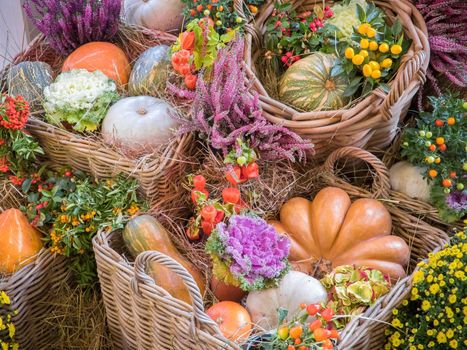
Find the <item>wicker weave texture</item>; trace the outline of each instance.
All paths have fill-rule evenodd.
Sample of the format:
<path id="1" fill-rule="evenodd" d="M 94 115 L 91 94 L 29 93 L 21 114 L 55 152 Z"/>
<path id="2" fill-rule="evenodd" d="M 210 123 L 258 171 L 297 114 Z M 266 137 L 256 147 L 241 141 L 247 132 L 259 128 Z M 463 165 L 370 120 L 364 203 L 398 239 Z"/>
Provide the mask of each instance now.
<path id="1" fill-rule="evenodd" d="M 374 2 L 383 9 L 391 21 L 397 16 L 400 20 L 406 34 L 413 42 L 407 53 L 403 56 L 401 66 L 393 79 L 389 84 L 391 90 L 387 93 L 378 88 L 357 103 L 346 109 L 322 111 L 300 112 L 289 106 L 284 104 L 270 96 L 257 76 L 256 66 L 264 53 L 263 44 L 263 39 L 266 29 L 266 23 L 274 8 L 275 0 L 268 0 L 256 19 L 254 25 L 247 27 L 245 58 L 248 72 L 254 88 L 259 92 L 262 107 L 265 115 L 271 122 L 283 125 L 315 143 L 316 157 L 322 160 L 334 150 L 346 146 L 354 146 L 362 148 L 383 147 L 388 146 L 396 135 L 398 122 L 404 119 L 413 97 L 424 82 L 430 54 L 425 22 L 416 8 L 407 0 L 380 0 Z M 313 10 L 314 5 L 322 5 L 323 0 L 292 0 L 294 7 L 306 10 Z"/>
<path id="2" fill-rule="evenodd" d="M 50 349 L 49 345 L 54 343 L 53 340 L 57 335 L 52 327 L 48 326 L 44 320 L 48 317 L 53 307 L 53 301 L 60 285 L 69 280 L 70 274 L 65 257 L 52 254 L 47 249 L 42 249 L 38 255 L 37 259 L 12 275 L 0 279 L 0 290 L 4 290 L 10 296 L 12 309 L 18 312 L 12 320 L 16 328 L 15 337 L 19 344 L 21 349 L 27 350 Z M 6 311 L 0 309 L 0 313 Z"/>
<path id="3" fill-rule="evenodd" d="M 125 250 L 120 231 L 116 231 L 109 234 L 100 231 L 92 241 L 98 268 L 98 273 L 107 314 L 107 319 L 115 349 L 144 350 L 199 350 L 241 350 L 238 346 L 230 342 L 222 336 L 217 326 L 204 312 L 203 300 L 198 287 L 188 271 L 174 260 L 160 253 L 153 251 L 141 253 L 137 258 L 134 264 L 128 262 L 124 257 Z M 153 279 L 146 274 L 146 268 L 150 262 L 157 262 L 169 268 L 183 278 L 193 300 L 192 306 L 174 298 L 162 288 L 155 284 Z"/>

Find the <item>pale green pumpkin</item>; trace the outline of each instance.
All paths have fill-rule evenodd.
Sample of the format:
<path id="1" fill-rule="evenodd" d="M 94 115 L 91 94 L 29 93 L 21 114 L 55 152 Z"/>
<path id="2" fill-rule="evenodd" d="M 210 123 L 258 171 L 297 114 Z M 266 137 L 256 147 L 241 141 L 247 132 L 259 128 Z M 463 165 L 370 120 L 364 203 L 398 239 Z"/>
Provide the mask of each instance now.
<path id="1" fill-rule="evenodd" d="M 331 54 L 315 53 L 296 62 L 285 72 L 280 81 L 279 86 L 279 94 L 282 101 L 304 111 L 325 110 L 337 109 L 341 108 L 347 104 L 348 100 L 343 94 L 349 83 L 347 77 L 343 75 L 331 77 L 331 70 L 338 62 L 337 56 Z"/>

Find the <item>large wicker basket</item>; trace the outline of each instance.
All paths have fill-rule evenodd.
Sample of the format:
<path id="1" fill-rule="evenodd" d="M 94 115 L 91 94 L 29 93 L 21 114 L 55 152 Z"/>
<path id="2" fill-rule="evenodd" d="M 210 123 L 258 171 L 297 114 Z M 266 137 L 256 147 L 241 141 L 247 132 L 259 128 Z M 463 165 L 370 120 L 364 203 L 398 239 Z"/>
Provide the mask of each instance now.
<path id="1" fill-rule="evenodd" d="M 310 139 L 315 145 L 316 157 L 321 159 L 325 157 L 335 149 L 345 146 L 354 146 L 362 148 L 385 147 L 390 144 L 396 134 L 398 122 L 404 119 L 413 97 L 424 82 L 430 54 L 426 26 L 422 17 L 415 7 L 407 0 L 378 0 L 374 3 L 384 10 L 391 21 L 398 17 L 402 24 L 406 34 L 414 42 L 404 56 L 400 68 L 393 79 L 389 84 L 390 90 L 387 94 L 379 87 L 357 103 L 346 109 L 322 111 L 300 112 L 270 96 L 259 79 L 257 69 L 264 52 L 262 45 L 267 21 L 273 11 L 275 0 L 268 0 L 255 19 L 255 25 L 247 27 L 245 58 L 247 68 L 255 90 L 260 94 L 260 100 L 265 116 L 273 123 L 282 124 L 305 138 Z M 294 7 L 304 9 L 312 9 L 317 4 L 322 4 L 324 0 L 293 0 Z"/>
<path id="2" fill-rule="evenodd" d="M 60 285 L 66 282 L 69 278 L 70 274 L 65 257 L 52 254 L 46 249 L 42 249 L 35 261 L 29 264 L 17 272 L 10 276 L 0 278 L 0 289 L 6 292 L 10 298 L 11 302 L 11 309 L 18 312 L 13 316 L 12 321 L 16 328 L 15 339 L 19 344 L 19 348 L 26 350 L 48 349 L 50 344 L 54 344 L 54 339 L 57 335 L 56 331 L 51 327 L 45 321 L 52 311 L 54 306 L 53 301 L 56 296 Z M 6 309 L 0 308 L 0 313 L 6 312 Z"/>
<path id="3" fill-rule="evenodd" d="M 100 137 L 93 137 L 73 133 L 49 124 L 41 120 L 38 116 L 34 115 L 28 121 L 27 130 L 39 140 L 48 157 L 54 164 L 62 167 L 67 166 L 89 173 L 97 177 L 111 177 L 119 173 L 126 174 L 135 178 L 139 181 L 142 190 L 153 206 L 163 201 L 172 200 L 176 194 L 179 187 L 175 180 L 183 178 L 182 173 L 188 163 L 185 156 L 193 150 L 192 144 L 192 135 L 188 134 L 174 139 L 153 153 L 136 159 L 128 156 L 104 144 Z M 115 39 L 115 44 L 123 49 L 133 63 L 146 48 L 160 44 L 171 44 L 176 40 L 176 36 L 167 33 L 134 27 L 122 27 Z M 12 63 L 16 64 L 25 61 L 43 61 L 50 64 L 56 74 L 59 73 L 65 57 L 58 56 L 47 43 L 43 36 L 39 35 L 31 44 L 29 48 L 16 57 Z"/>
<path id="4" fill-rule="evenodd" d="M 160 253 L 153 251 L 144 252 L 138 256 L 134 264 L 125 259 L 125 250 L 120 230 L 110 233 L 100 232 L 92 239 L 98 268 L 98 273 L 107 315 L 107 319 L 115 349 L 142 350 L 196 350 L 240 350 L 240 348 L 223 337 L 217 326 L 204 312 L 203 298 L 198 287 L 186 269 L 172 259 Z M 193 300 L 193 304 L 189 305 L 184 302 L 174 298 L 157 284 L 145 272 L 147 265 L 151 262 L 157 262 L 166 266 L 183 278 Z"/>

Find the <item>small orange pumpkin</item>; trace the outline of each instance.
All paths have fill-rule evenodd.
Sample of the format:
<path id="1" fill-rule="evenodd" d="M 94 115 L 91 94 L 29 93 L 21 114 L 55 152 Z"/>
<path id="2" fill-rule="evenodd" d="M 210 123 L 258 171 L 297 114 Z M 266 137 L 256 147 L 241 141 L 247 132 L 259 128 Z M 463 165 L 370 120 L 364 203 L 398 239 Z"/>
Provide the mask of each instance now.
<path id="1" fill-rule="evenodd" d="M 238 287 L 226 284 L 218 279 L 213 275 L 211 279 L 210 286 L 213 293 L 216 298 L 220 301 L 231 301 L 240 302 L 241 300 L 247 293 Z"/>
<path id="2" fill-rule="evenodd" d="M 24 266 L 32 262 L 44 245 L 41 239 L 41 233 L 31 226 L 23 213 L 17 209 L 7 209 L 0 216 L 0 274 L 10 274 L 15 272 Z"/>
<path id="3" fill-rule="evenodd" d="M 374 199 L 358 199 L 352 203 L 350 197 L 344 190 L 333 187 L 327 187 L 320 191 L 312 201 L 300 197 L 293 198 L 284 204 L 280 211 L 280 222 L 271 222 L 279 232 L 289 235 L 291 242 L 291 251 L 289 259 L 296 269 L 309 273 L 313 272 L 316 263 L 320 263 L 319 267 L 325 267 L 325 271 L 338 266 L 352 264 L 377 269 L 389 275 L 394 281 L 405 276 L 405 268 L 408 263 L 410 255 L 409 247 L 402 238 L 392 235 L 392 222 L 391 215 L 382 203 Z"/>
<path id="4" fill-rule="evenodd" d="M 218 324 L 221 332 L 227 339 L 238 342 L 245 341 L 250 335 L 252 327 L 252 323 L 250 315 L 246 309 L 238 303 L 230 301 L 222 301 L 222 302 L 215 304 L 205 312 Z"/>
<path id="5" fill-rule="evenodd" d="M 91 72 L 98 70 L 114 81 L 120 86 L 128 83 L 129 77 L 131 70 L 130 62 L 125 54 L 120 48 L 113 44 L 106 42 L 90 42 L 79 47 L 68 56 L 63 65 L 62 72 L 77 69 L 85 69 Z"/>

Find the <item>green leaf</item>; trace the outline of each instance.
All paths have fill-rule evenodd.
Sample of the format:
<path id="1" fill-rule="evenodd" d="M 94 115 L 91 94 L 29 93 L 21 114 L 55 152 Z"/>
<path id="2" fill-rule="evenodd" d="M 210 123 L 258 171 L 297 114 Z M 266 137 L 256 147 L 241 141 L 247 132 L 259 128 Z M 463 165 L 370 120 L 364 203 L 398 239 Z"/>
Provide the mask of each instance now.
<path id="1" fill-rule="evenodd" d="M 388 84 L 384 83 L 380 83 L 379 86 L 385 93 L 389 93 L 390 91 L 390 86 Z"/>
<path id="2" fill-rule="evenodd" d="M 23 182 L 22 186 L 22 190 L 25 194 L 26 193 L 29 191 L 32 181 L 31 179 L 27 179 Z"/>
<path id="3" fill-rule="evenodd" d="M 345 70 L 343 65 L 341 64 L 336 64 L 331 70 L 331 76 L 334 77 L 335 77 L 341 74 L 345 73 Z"/>
<path id="4" fill-rule="evenodd" d="M 356 11 L 357 11 L 357 15 L 359 19 L 359 21 L 363 23 L 366 22 L 366 16 L 365 11 L 360 4 L 357 4 Z"/>
<path id="5" fill-rule="evenodd" d="M 286 318 L 288 314 L 288 310 L 284 308 L 280 307 L 278 310 L 278 326 L 281 325 Z"/>
<path id="6" fill-rule="evenodd" d="M 398 18 L 394 23 L 392 27 L 392 34 L 395 36 L 393 37 L 398 37 L 399 35 L 402 31 L 402 27 L 401 23 Z"/>
<path id="7" fill-rule="evenodd" d="M 357 77 L 353 79 L 349 85 L 345 90 L 343 94 L 344 97 L 350 97 L 354 95 L 360 87 L 362 83 L 361 82 L 362 78 L 361 77 Z"/>

